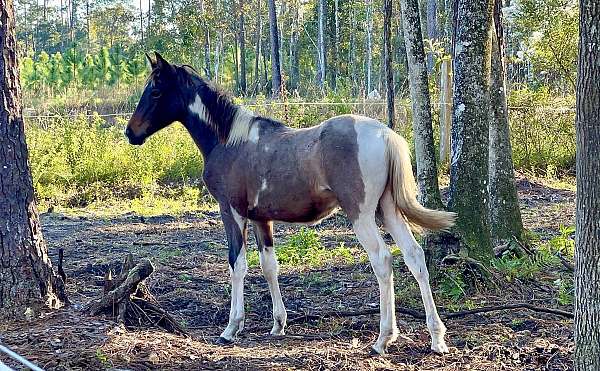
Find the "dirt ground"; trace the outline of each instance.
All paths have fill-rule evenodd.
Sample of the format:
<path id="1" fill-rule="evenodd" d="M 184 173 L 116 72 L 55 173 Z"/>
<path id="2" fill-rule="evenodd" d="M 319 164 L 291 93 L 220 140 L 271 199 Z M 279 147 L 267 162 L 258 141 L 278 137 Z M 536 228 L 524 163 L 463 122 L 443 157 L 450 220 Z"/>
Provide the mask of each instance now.
<path id="1" fill-rule="evenodd" d="M 0 341 L 45 369 L 61 370 L 82 369 L 223 369 L 278 370 L 303 369 L 336 370 L 390 369 L 399 370 L 567 370 L 572 368 L 573 336 L 571 319 L 525 310 L 498 311 L 446 320 L 449 355 L 435 355 L 429 349 L 429 338 L 424 321 L 402 313 L 397 314 L 400 337 L 385 356 L 371 356 L 368 352 L 378 333 L 378 315 L 360 315 L 306 320 L 303 315 L 335 311 L 354 312 L 378 307 L 378 287 L 368 262 L 312 268 L 302 267 L 282 269 L 280 283 L 290 323 L 285 337 L 274 338 L 267 335 L 272 325 L 270 295 L 258 267 L 250 268 L 246 281 L 246 328 L 234 346 L 221 346 L 214 343 L 227 321 L 229 306 L 229 283 L 224 233 L 217 212 L 201 212 L 175 216 L 143 217 L 131 214 L 108 218 L 92 215 L 70 216 L 54 213 L 42 215 L 45 236 L 54 261 L 58 247 L 64 249 L 68 292 L 73 305 L 65 309 L 42 314 L 32 320 L 0 324 Z M 102 294 L 103 275 L 109 267 L 118 273 L 120 262 L 128 252 L 136 258 L 149 257 L 156 269 L 147 284 L 159 302 L 189 330 L 190 337 L 170 335 L 159 330 L 127 330 L 108 318 L 87 316 L 82 309 L 86 303 Z M 573 224 L 575 193 L 545 186 L 520 177 L 519 184 L 524 220 L 527 227 L 543 236 L 556 235 L 559 225 Z M 499 284 L 492 288 L 470 293 L 469 298 L 476 306 L 520 302 L 572 311 L 570 307 L 558 307 L 553 281 L 557 272 L 545 272 L 540 279 Z M 342 241 L 348 246 L 358 246 L 346 219 L 339 214 L 317 227 L 324 246 L 333 246 Z M 394 265 L 397 292 L 411 286 L 409 297 L 397 296 L 398 305 L 423 311 L 412 278 L 398 256 Z M 279 225 L 275 236 L 281 241 L 298 229 L 294 226 Z M 1 355 L 0 360 L 18 369 L 18 365 Z M 438 301 L 440 312 L 448 311 L 443 301 Z"/>

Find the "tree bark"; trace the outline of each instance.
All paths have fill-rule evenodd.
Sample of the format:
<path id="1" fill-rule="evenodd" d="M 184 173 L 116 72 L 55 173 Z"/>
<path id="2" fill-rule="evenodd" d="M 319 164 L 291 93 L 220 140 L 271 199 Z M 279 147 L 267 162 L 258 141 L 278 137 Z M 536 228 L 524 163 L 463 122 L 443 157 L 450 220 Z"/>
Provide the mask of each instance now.
<path id="1" fill-rule="evenodd" d="M 501 0 L 495 0 L 494 9 L 494 19 L 492 31 L 491 71 L 490 82 L 490 105 L 489 152 L 489 219 L 492 242 L 496 245 L 509 241 L 514 237 L 520 241 L 524 240 L 523 232 L 524 232 L 515 182 L 514 174 L 506 93 L 506 71 L 504 59 L 504 42 L 501 12 L 502 4 Z"/>
<path id="2" fill-rule="evenodd" d="M 239 60 L 240 68 L 240 93 L 245 96 L 247 91 L 246 72 L 246 59 L 245 36 L 245 28 L 244 11 L 243 7 L 244 1 L 240 1 L 239 6 L 239 44 L 240 56 Z"/>
<path id="3" fill-rule="evenodd" d="M 318 0 L 318 41 L 318 67 L 317 82 L 320 89 L 324 90 L 325 86 L 327 67 L 326 55 L 325 36 L 325 9 L 326 7 L 325 0 Z"/>
<path id="4" fill-rule="evenodd" d="M 334 15 L 335 29 L 334 36 L 333 61 L 331 69 L 331 79 L 331 86 L 334 91 L 338 90 L 337 89 L 337 81 L 339 73 L 339 59 L 340 41 L 341 43 L 340 34 L 340 27 L 339 0 L 334 0 Z"/>
<path id="5" fill-rule="evenodd" d="M 433 42 L 437 40 L 438 36 L 438 32 L 437 3 L 438 0 L 427 0 L 427 34 L 429 39 Z M 433 52 L 429 52 L 427 56 L 427 63 L 428 71 L 432 71 L 434 66 Z"/>
<path id="6" fill-rule="evenodd" d="M 257 6 L 258 10 L 257 12 L 256 37 L 255 59 L 254 70 L 254 94 L 256 95 L 260 91 L 261 81 L 260 63 L 260 59 L 262 52 L 262 11 L 261 0 L 258 0 Z"/>
<path id="7" fill-rule="evenodd" d="M 384 0 L 384 65 L 386 81 L 387 120 L 387 124 L 390 128 L 394 128 L 395 113 L 394 100 L 394 74 L 392 62 L 392 47 L 391 30 L 392 8 L 392 0 Z"/>
<path id="8" fill-rule="evenodd" d="M 367 82 L 366 91 L 367 96 L 371 93 L 372 89 L 372 39 L 373 23 L 373 19 L 372 0 L 367 0 L 366 19 L 367 36 L 366 41 L 366 70 L 366 84 Z"/>
<path id="9" fill-rule="evenodd" d="M 26 307 L 44 303 L 53 309 L 68 303 L 62 279 L 54 272 L 42 234 L 39 218 L 35 207 L 34 192 L 28 160 L 28 153 L 24 132 L 17 60 L 17 41 L 15 35 L 15 27 L 14 10 L 12 0 L 0 0 L 0 181 L 0 313 L 4 316 L 23 315 Z"/>
<path id="10" fill-rule="evenodd" d="M 493 254 L 488 223 L 488 189 L 489 101 L 490 55 L 491 50 L 490 35 L 493 0 L 478 1 L 474 0 L 458 0 L 455 44 L 452 138 L 452 153 L 451 157 L 449 207 L 453 211 L 458 213 L 455 231 L 460 241 L 460 247 L 472 258 L 480 260 L 486 265 Z"/>
<path id="11" fill-rule="evenodd" d="M 203 35 L 204 60 L 204 73 L 207 78 L 210 79 L 212 78 L 211 70 L 210 49 L 210 32 L 206 18 L 207 17 L 207 13 L 204 6 L 204 0 L 200 0 L 200 11 L 202 19 Z"/>
<path id="12" fill-rule="evenodd" d="M 409 82 L 413 119 L 413 125 L 417 171 L 417 178 L 422 204 L 429 208 L 438 209 L 443 207 L 438 186 L 437 169 L 437 158 L 434 143 L 430 99 L 424 49 L 419 19 L 419 6 L 417 0 L 400 0 L 402 13 L 405 43 L 408 62 Z"/>
<path id="13" fill-rule="evenodd" d="M 290 38 L 290 90 L 297 90 L 299 86 L 299 80 L 300 76 L 299 71 L 299 51 L 298 47 L 299 39 L 299 10 L 300 4 L 295 2 L 294 9 L 294 16 L 292 24 L 292 28 Z"/>
<path id="14" fill-rule="evenodd" d="M 595 0 L 580 0 L 580 23 L 579 58 L 577 80 L 577 101 L 576 126 L 577 148 L 576 163 L 577 189 L 576 212 L 575 286 L 575 370 L 580 371 L 600 370 L 600 190 L 600 66 L 598 62 L 600 58 L 600 4 Z"/>
<path id="15" fill-rule="evenodd" d="M 269 15 L 270 21 L 271 52 L 272 83 L 272 94 L 273 98 L 278 98 L 281 93 L 282 87 L 281 68 L 279 56 L 279 38 L 277 20 L 275 0 L 268 0 Z"/>

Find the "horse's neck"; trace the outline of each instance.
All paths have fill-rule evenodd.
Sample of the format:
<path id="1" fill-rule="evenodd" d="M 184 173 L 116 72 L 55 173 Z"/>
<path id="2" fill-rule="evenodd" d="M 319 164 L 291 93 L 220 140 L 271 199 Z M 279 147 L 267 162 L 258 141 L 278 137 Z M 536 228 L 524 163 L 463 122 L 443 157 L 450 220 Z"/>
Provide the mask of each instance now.
<path id="1" fill-rule="evenodd" d="M 209 128 L 207 124 L 199 118 L 197 114 L 191 112 L 183 124 L 202 153 L 205 160 L 206 160 L 214 148 L 214 147 L 218 145 L 218 139 L 213 130 Z"/>

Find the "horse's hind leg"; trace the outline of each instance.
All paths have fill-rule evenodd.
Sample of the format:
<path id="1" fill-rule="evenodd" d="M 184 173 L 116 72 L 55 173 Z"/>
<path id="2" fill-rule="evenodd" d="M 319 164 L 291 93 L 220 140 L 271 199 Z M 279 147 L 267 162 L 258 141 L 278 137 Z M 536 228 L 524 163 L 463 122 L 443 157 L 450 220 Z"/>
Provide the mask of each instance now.
<path id="1" fill-rule="evenodd" d="M 375 219 L 375 209 L 365 213 L 361 210 L 359 217 L 353 223 L 353 228 L 358 239 L 367 252 L 374 272 L 378 281 L 380 292 L 380 334 L 373 348 L 378 354 L 384 354 L 388 345 L 397 339 L 398 332 L 395 315 L 395 304 L 392 265 L 392 256 L 390 250 L 383 240 L 379 232 Z"/>
<path id="2" fill-rule="evenodd" d="M 254 229 L 259 251 L 260 262 L 263 273 L 268 284 L 272 300 L 273 308 L 273 315 L 274 323 L 271 332 L 272 335 L 284 335 L 285 325 L 286 325 L 287 315 L 280 291 L 278 280 L 278 263 L 273 246 L 273 226 L 272 222 L 254 222 Z"/>
<path id="3" fill-rule="evenodd" d="M 448 348 L 444 340 L 446 329 L 439 316 L 433 298 L 429 281 L 429 275 L 425 262 L 424 253 L 422 248 L 415 239 L 409 227 L 404 218 L 398 210 L 395 203 L 392 198 L 391 194 L 386 190 L 383 195 L 380 204 L 383 215 L 385 228 L 392 236 L 394 240 L 403 253 L 405 263 L 417 281 L 420 289 L 426 313 L 426 320 L 428 329 L 432 339 L 431 349 L 436 352 L 440 353 L 444 353 L 448 352 Z"/>

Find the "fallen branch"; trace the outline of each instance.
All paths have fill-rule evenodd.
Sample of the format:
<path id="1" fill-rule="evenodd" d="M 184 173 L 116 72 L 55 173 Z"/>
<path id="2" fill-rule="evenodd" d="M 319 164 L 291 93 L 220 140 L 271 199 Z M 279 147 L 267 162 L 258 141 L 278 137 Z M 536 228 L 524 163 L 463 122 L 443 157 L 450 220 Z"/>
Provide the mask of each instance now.
<path id="1" fill-rule="evenodd" d="M 574 264 L 571 262 L 566 258 L 559 252 L 557 252 L 557 255 L 563 266 L 572 272 L 574 272 L 575 268 Z"/>
<path id="2" fill-rule="evenodd" d="M 87 309 L 92 315 L 105 314 L 114 316 L 117 321 L 130 328 L 143 327 L 157 327 L 178 335 L 188 335 L 185 331 L 172 316 L 162 309 L 147 287 L 143 282 L 155 270 L 149 260 L 143 258 L 136 266 L 130 253 L 123 262 L 120 275 L 113 279 L 111 270 L 106 271 L 104 285 L 104 296 L 90 304 Z"/>
<path id="3" fill-rule="evenodd" d="M 526 309 L 537 312 L 557 315 L 569 318 L 574 318 L 573 313 L 557 309 L 536 306 L 526 303 L 509 304 L 483 307 L 469 310 L 454 312 L 443 312 L 439 315 L 444 319 L 453 319 L 475 314 L 506 310 L 522 309 Z M 330 317 L 338 318 L 377 314 L 379 313 L 379 308 L 374 308 L 357 311 L 331 311 L 318 314 L 311 314 L 307 313 L 288 320 L 288 324 L 304 323 L 313 320 L 318 320 Z M 418 319 L 425 319 L 426 315 L 422 312 L 410 308 L 400 307 L 396 307 L 396 312 L 408 315 Z"/>

